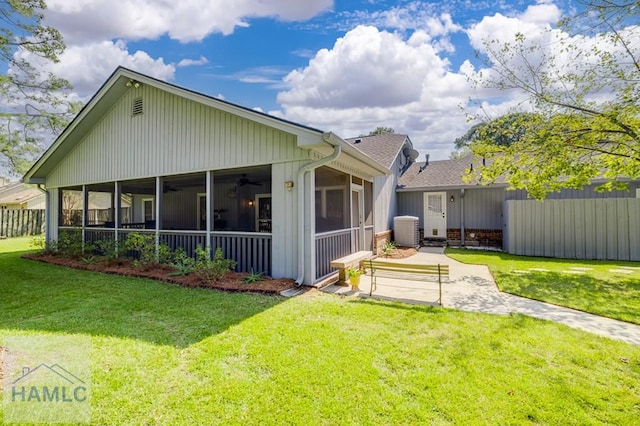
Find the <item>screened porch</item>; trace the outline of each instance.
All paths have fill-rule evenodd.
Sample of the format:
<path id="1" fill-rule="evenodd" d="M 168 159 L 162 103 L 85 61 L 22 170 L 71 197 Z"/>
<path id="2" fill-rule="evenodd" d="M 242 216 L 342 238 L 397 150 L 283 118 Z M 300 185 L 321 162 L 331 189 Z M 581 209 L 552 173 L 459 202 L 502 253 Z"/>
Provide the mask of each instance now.
<path id="1" fill-rule="evenodd" d="M 330 265 L 331 261 L 361 250 L 372 250 L 374 233 L 373 218 L 373 183 L 362 179 L 325 166 L 315 170 L 315 272 L 316 282 L 337 272 Z"/>
<path id="2" fill-rule="evenodd" d="M 59 192 L 59 228 L 61 232 L 82 228 L 83 243 L 112 238 L 122 244 L 132 232 L 156 235 L 156 241 L 165 243 L 174 250 L 181 246 L 192 257 L 198 246 L 221 247 L 225 256 L 237 262 L 236 270 L 240 272 L 262 272 L 271 275 L 271 166 L 258 167 L 94 184 L 74 187 L 61 188 Z"/>

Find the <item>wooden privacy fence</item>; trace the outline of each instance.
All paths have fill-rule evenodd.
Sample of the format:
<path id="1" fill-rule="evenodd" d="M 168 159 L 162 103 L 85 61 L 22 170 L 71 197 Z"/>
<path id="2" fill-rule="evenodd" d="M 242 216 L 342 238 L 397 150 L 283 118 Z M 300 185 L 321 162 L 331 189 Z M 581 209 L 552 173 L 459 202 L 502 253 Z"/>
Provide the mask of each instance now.
<path id="1" fill-rule="evenodd" d="M 640 199 L 634 198 L 608 199 L 546 200 L 542 202 L 530 200 L 510 200 L 505 202 L 504 209 L 505 226 L 503 243 L 505 251 L 511 254 L 562 258 L 624 260 L 640 261 Z"/>
<path id="2" fill-rule="evenodd" d="M 0 237 L 15 237 L 33 235 L 43 234 L 45 229 L 45 210 L 16 210 L 0 209 Z"/>

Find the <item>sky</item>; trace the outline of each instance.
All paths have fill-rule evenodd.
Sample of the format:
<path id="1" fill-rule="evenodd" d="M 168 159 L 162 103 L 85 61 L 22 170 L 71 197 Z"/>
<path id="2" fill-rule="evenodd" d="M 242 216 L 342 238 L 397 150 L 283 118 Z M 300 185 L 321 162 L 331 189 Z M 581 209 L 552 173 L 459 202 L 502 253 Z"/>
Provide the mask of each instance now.
<path id="1" fill-rule="evenodd" d="M 475 50 L 483 51 L 483 39 L 512 40 L 518 31 L 538 38 L 575 7 L 570 0 L 507 1 L 461 0 L 438 1 L 328 0 L 46 0 L 45 23 L 61 31 L 68 46 L 59 63 L 42 65 L 44 69 L 70 81 L 76 98 L 87 101 L 115 69 L 120 65 L 177 85 L 347 138 L 365 134 L 379 126 L 389 127 L 409 136 L 421 155 L 430 154 L 432 159 L 447 159 L 454 147 L 452 142 L 471 126 L 466 115 L 475 111 L 478 101 L 496 115 L 507 111 L 518 99 L 494 91 L 474 89 L 468 78 L 479 75 L 484 66 L 474 55 Z"/>

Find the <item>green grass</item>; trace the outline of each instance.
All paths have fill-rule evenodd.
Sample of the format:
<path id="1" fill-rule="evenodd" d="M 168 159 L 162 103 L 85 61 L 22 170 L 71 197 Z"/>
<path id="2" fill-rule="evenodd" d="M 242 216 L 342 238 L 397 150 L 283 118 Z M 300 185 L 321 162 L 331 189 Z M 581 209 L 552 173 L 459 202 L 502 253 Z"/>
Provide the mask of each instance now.
<path id="1" fill-rule="evenodd" d="M 90 336 L 92 343 L 92 424 L 394 424 L 632 424 L 640 414 L 640 348 L 551 323 L 517 315 L 506 317 L 461 312 L 439 308 L 345 298 L 313 292 L 292 299 L 182 288 L 146 280 L 71 270 L 21 259 L 17 252 L 0 254 L 0 341 L 9 336 L 41 334 Z"/>
<path id="2" fill-rule="evenodd" d="M 496 252 L 462 249 L 447 249 L 446 254 L 463 263 L 488 265 L 500 289 L 505 292 L 572 308 L 624 321 L 640 324 L 640 262 L 556 259 L 533 257 L 517 256 Z M 625 267 L 631 273 L 622 273 Z M 548 271 L 535 271 L 531 269 L 544 269 Z M 567 271 L 583 272 L 578 274 Z M 584 268 L 584 270 L 570 268 Z"/>
<path id="3" fill-rule="evenodd" d="M 0 239 L 0 254 L 12 252 L 33 250 L 32 242 L 35 237 L 17 237 L 19 238 L 14 238 Z"/>

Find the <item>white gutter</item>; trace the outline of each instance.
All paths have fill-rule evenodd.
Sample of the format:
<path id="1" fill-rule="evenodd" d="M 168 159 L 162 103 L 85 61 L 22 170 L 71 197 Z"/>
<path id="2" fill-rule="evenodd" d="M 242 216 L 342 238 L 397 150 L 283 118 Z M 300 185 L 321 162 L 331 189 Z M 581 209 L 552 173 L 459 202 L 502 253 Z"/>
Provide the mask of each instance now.
<path id="1" fill-rule="evenodd" d="M 43 188 L 41 184 L 37 184 L 38 189 L 44 192 L 45 196 L 45 242 L 49 244 L 50 236 L 50 195 L 49 191 Z"/>
<path id="2" fill-rule="evenodd" d="M 464 202 L 465 190 L 463 187 L 460 191 L 461 214 L 461 246 L 465 247 L 465 207 Z"/>
<path id="3" fill-rule="evenodd" d="M 299 248 L 298 259 L 298 276 L 295 281 L 298 286 L 302 285 L 304 280 L 305 266 L 305 262 L 304 221 L 305 217 L 304 210 L 304 178 L 305 174 L 336 159 L 342 153 L 342 146 L 339 144 L 333 145 L 331 141 L 332 133 L 323 133 L 322 140 L 334 146 L 334 152 L 328 156 L 316 161 L 307 164 L 299 169 L 297 177 L 298 197 L 298 239 L 302 241 L 302 243 Z"/>

